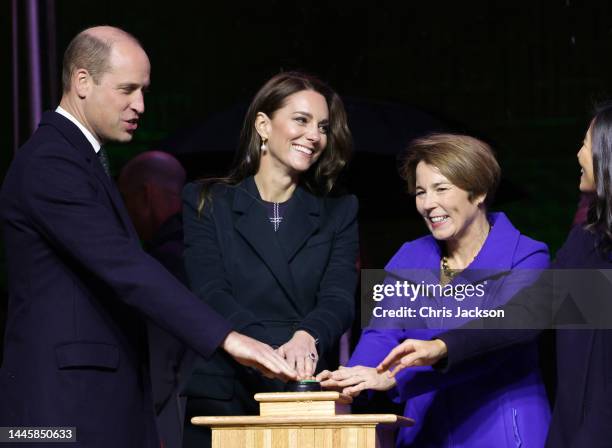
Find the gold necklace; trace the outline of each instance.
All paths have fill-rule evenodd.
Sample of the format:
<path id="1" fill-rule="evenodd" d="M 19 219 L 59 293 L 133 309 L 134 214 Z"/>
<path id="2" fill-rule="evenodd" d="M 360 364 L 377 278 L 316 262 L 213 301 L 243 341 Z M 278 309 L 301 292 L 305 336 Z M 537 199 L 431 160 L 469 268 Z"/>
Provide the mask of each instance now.
<path id="1" fill-rule="evenodd" d="M 443 256 L 441 259 L 441 267 L 442 273 L 445 278 L 440 280 L 445 284 L 449 283 L 463 270 L 457 269 L 451 269 L 449 265 L 447 256 Z M 489 223 L 489 227 L 480 248 L 482 248 L 493 226 Z M 478 254 L 480 250 L 479 249 L 474 256 L 470 262 L 471 263 L 475 259 Z"/>
<path id="2" fill-rule="evenodd" d="M 448 262 L 448 258 L 444 255 L 441 260 L 441 264 L 442 272 L 447 281 L 443 283 L 448 283 L 453 280 L 456 275 L 461 271 L 459 270 L 452 270 L 449 266 Z"/>

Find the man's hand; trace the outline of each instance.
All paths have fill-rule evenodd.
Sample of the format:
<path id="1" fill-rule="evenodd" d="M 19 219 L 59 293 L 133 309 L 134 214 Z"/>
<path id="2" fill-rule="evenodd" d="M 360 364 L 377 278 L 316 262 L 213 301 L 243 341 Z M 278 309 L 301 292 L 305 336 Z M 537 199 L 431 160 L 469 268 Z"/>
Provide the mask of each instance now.
<path id="1" fill-rule="evenodd" d="M 407 367 L 418 366 L 431 366 L 447 356 L 447 349 L 446 344 L 440 339 L 430 340 L 407 339 L 391 351 L 381 363 L 376 368 L 378 372 L 383 372 L 391 368 L 390 376 L 394 376 L 401 370 Z"/>
<path id="2" fill-rule="evenodd" d="M 221 347 L 239 363 L 246 366 L 255 368 L 261 371 L 263 375 L 269 378 L 277 378 L 284 381 L 297 379 L 297 374 L 294 369 L 289 366 L 283 358 L 268 345 L 249 337 L 233 331 L 227 335 L 221 346 Z"/>
<path id="3" fill-rule="evenodd" d="M 315 339 L 307 332 L 302 330 L 296 331 L 291 339 L 277 349 L 279 355 L 286 359 L 289 366 L 297 370 L 298 380 L 312 378 L 316 369 L 318 358 Z"/>
<path id="4" fill-rule="evenodd" d="M 385 391 L 390 389 L 395 386 L 396 382 L 394 378 L 387 372 L 379 373 L 374 367 L 356 366 L 347 368 L 340 365 L 339 369 L 333 372 L 326 370 L 317 375 L 316 379 L 321 382 L 321 386 L 325 388 L 337 390 L 351 397 L 356 397 L 362 391 L 366 389 Z"/>

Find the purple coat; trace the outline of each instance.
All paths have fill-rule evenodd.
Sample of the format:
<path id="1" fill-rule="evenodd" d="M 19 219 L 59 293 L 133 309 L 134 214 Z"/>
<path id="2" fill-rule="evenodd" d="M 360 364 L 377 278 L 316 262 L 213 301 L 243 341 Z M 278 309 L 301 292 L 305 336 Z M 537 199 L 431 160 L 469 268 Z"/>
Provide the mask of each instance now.
<path id="1" fill-rule="evenodd" d="M 406 402 L 404 415 L 416 419 L 416 426 L 400 429 L 396 446 L 441 447 L 543 447 L 550 419 L 550 410 L 538 366 L 537 343 L 532 343 L 497 353 L 480 362 L 473 362 L 444 375 L 427 367 L 403 370 L 397 377 L 398 385 L 389 393 L 395 402 Z M 547 267 L 549 259 L 546 245 L 523 236 L 509 221 L 503 213 L 493 213 L 488 216 L 493 226 L 482 249 L 468 268 L 477 278 L 470 277 L 470 281 L 481 281 L 487 274 L 487 297 L 495 298 L 487 305 L 492 308 L 505 302 L 527 282 L 532 276 L 519 275 L 520 281 L 514 281 L 513 276 L 495 276 L 494 273 L 519 269 L 541 269 Z M 376 366 L 391 349 L 407 338 L 429 339 L 442 331 L 434 328 L 438 323 L 432 320 L 425 329 L 383 330 L 365 330 L 349 362 L 350 366 L 359 365 Z M 389 272 L 405 269 L 439 270 L 441 254 L 440 247 L 432 235 L 403 244 L 385 268 Z"/>

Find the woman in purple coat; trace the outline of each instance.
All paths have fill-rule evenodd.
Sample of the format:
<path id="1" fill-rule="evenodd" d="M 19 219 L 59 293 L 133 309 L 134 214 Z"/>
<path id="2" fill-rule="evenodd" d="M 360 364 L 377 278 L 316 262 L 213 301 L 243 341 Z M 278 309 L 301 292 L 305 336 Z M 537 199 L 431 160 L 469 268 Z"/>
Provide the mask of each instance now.
<path id="1" fill-rule="evenodd" d="M 503 309 L 523 331 L 480 331 L 467 338 L 463 328 L 446 332 L 431 340 L 407 339 L 392 350 L 377 368 L 382 372 L 393 366 L 393 373 L 397 374 L 407 367 L 433 365 L 441 374 L 452 375 L 474 361 L 503 350 L 529 343 L 541 328 L 557 328 L 556 337 L 557 378 L 554 410 L 546 444 L 547 448 L 608 448 L 612 446 L 612 337 L 611 284 L 609 275 L 612 269 L 612 103 L 607 103 L 595 113 L 577 156 L 581 171 L 579 187 L 581 192 L 592 196 L 586 225 L 577 225 L 571 231 L 551 267 L 555 269 L 508 301 Z M 573 311 L 565 315 L 561 299 L 571 298 Z"/>
<path id="2" fill-rule="evenodd" d="M 483 285 L 486 294 L 477 301 L 449 296 L 418 297 L 413 308 L 420 309 L 418 304 L 428 304 L 427 309 L 444 306 L 454 316 L 458 309 L 468 309 L 477 303 L 480 308 L 492 309 L 502 304 L 522 287 L 535 279 L 535 271 L 547 267 L 549 259 L 546 245 L 521 235 L 503 213 L 486 213 L 499 181 L 500 169 L 489 146 L 480 140 L 462 135 L 436 134 L 415 141 L 408 150 L 401 173 L 431 234 L 403 245 L 386 266 L 390 278 L 406 279 L 415 284 L 424 283 L 448 286 Z M 430 339 L 442 331 L 465 322 L 466 318 L 444 318 L 424 316 L 419 321 L 404 319 L 404 329 L 366 328 L 347 366 L 333 372 L 324 371 L 318 377 L 324 387 L 341 388 L 344 393 L 355 396 L 365 389 L 387 391 L 395 402 L 405 402 L 405 415 L 415 419 L 416 426 L 400 429 L 397 447 L 540 447 L 544 445 L 550 417 L 549 406 L 539 370 L 536 342 L 504 351 L 482 363 L 473 363 L 446 376 L 428 367 L 404 370 L 394 378 L 387 373 L 377 373 L 375 368 L 390 350 L 407 338 Z"/>

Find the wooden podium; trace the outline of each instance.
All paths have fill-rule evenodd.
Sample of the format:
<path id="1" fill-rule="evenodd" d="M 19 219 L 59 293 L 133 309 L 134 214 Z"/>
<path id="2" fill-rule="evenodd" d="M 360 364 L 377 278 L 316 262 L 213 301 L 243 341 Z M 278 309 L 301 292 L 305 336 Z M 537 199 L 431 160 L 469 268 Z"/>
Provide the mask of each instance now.
<path id="1" fill-rule="evenodd" d="M 287 392 L 283 393 L 260 393 L 255 395 L 255 399 L 260 403 L 260 416 L 195 417 L 191 419 L 192 424 L 212 427 L 212 448 L 391 448 L 393 444 L 391 429 L 401 426 L 410 426 L 415 423 L 412 419 L 390 414 L 350 414 L 348 406 L 340 404 L 341 395 L 337 392 Z M 391 435 L 391 441 L 385 436 L 384 429 Z"/>

